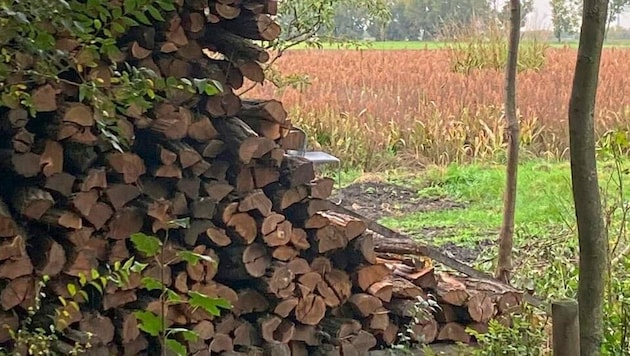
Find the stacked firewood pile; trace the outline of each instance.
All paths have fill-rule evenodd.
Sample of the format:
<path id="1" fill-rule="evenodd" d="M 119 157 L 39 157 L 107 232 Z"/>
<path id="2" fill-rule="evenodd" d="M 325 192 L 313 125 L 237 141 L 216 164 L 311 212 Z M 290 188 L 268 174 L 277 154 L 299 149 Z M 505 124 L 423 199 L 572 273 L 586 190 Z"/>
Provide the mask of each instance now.
<path id="1" fill-rule="evenodd" d="M 67 343 L 81 338 L 88 332 L 93 333 L 91 354 L 150 354 L 157 340 L 139 331 L 135 310 L 162 311 L 155 295 L 142 286 L 141 277 L 163 277 L 165 285 L 185 297 L 189 290 L 227 299 L 234 306 L 219 317 L 181 307 L 166 307 L 167 325 L 192 329 L 200 338 L 187 344 L 191 354 L 358 355 L 392 344 L 410 327 L 417 342 L 472 341 L 463 328 L 468 326 L 483 332 L 491 318 L 500 317 L 507 322 L 510 309 L 520 304 L 520 293 L 488 281 L 457 278 L 435 271 L 429 260 L 413 257 L 413 242 L 390 240 L 367 229 L 363 221 L 325 210 L 334 184 L 330 178 L 316 178 L 312 164 L 300 158 L 286 156 L 282 145 L 291 124 L 281 103 L 273 100 L 244 100 L 233 93 L 247 79 L 257 82 L 265 80 L 261 66 L 270 56 L 250 40 L 273 40 L 281 30 L 269 15 L 275 12 L 275 2 L 260 0 L 181 1 L 177 12 L 169 13 L 165 24 L 135 28 L 121 39 L 125 63 L 148 68 L 165 77 L 204 77 L 219 81 L 226 90 L 217 95 L 196 95 L 175 89 L 147 113 L 133 106 L 116 120 L 119 136 L 132 143 L 131 149 L 121 153 L 97 130 L 98 112 L 81 100 L 77 88 L 64 82 L 42 82 L 30 88 L 35 117 L 18 104 L 0 108 L 0 265 L 0 323 L 15 330 L 38 294 L 38 281 L 48 275 L 43 310 L 51 316 L 62 315 L 69 321 L 59 326 Z M 205 260 L 194 265 L 173 257 L 164 269 L 136 252 L 129 236 L 139 232 L 163 236 L 169 221 L 190 217 L 190 227 L 170 230 L 166 253 L 185 249 L 213 257 L 218 266 Z M 133 257 L 150 265 L 121 288 L 112 283 L 98 296 L 85 300 L 67 287 L 95 269 L 100 270 Z M 419 322 L 413 322 L 419 297 L 425 299 L 434 294 L 441 308 Z M 78 44 L 76 40 L 57 34 L 57 48 L 72 52 Z M 96 66 L 89 71 L 106 85 L 112 76 L 107 66 Z M 58 296 L 79 302 L 80 310 L 59 301 Z M 1 328 L 0 343 L 11 343 L 8 330 Z M 38 59 L 23 57 L 25 69 Z M 63 339 L 57 346 L 63 351 Z"/>

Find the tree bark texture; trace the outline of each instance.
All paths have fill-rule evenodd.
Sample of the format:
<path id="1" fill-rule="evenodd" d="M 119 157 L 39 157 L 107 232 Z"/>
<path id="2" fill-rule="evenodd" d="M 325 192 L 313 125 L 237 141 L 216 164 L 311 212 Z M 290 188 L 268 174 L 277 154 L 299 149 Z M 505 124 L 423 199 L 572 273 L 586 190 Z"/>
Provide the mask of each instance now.
<path id="1" fill-rule="evenodd" d="M 519 124 L 516 109 L 516 78 L 518 59 L 518 52 L 520 32 L 521 8 L 520 0 L 510 0 L 511 15 L 510 20 L 510 31 L 508 49 L 508 59 L 506 65 L 505 88 L 505 117 L 507 122 L 508 152 L 506 179 L 506 187 L 504 197 L 503 218 L 499 241 L 499 253 L 495 275 L 497 279 L 509 283 L 513 263 L 511 257 L 513 245 L 515 206 L 516 199 L 518 164 L 519 142 Z"/>
<path id="2" fill-rule="evenodd" d="M 580 355 L 599 355 L 602 336 L 602 305 L 604 294 L 607 258 L 607 243 L 603 228 L 595 151 L 594 122 L 594 110 L 597 90 L 601 53 L 603 44 L 608 4 L 607 0 L 584 0 L 582 25 L 576 66 L 569 108 L 570 149 L 573 193 L 578 229 L 580 258 L 579 267 L 579 285 L 578 292 L 580 335 Z"/>

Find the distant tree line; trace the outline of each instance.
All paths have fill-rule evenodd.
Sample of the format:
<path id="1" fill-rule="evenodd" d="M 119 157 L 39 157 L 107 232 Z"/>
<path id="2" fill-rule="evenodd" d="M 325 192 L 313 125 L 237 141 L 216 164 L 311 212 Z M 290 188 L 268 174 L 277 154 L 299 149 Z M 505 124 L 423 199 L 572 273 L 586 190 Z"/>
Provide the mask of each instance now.
<path id="1" fill-rule="evenodd" d="M 331 36 L 338 38 L 357 39 L 369 37 L 378 40 L 432 40 L 444 37 L 456 37 L 462 30 L 480 30 L 488 24 L 506 24 L 509 19 L 509 9 L 505 6 L 496 6 L 496 1 L 480 0 L 390 0 L 389 5 L 391 16 L 386 22 L 366 20 L 365 13 L 349 5 L 337 6 L 335 13 L 335 26 Z M 533 8 L 533 0 L 524 0 L 523 5 L 523 26 L 525 17 Z"/>
<path id="2" fill-rule="evenodd" d="M 506 28 L 509 17 L 508 2 L 501 2 L 505 5 L 497 5 L 497 0 L 384 0 L 391 14 L 385 21 L 376 19 L 365 9 L 357 8 L 356 3 L 340 3 L 334 10 L 334 25 L 330 31 L 320 31 L 319 35 L 329 35 L 335 38 L 355 40 L 369 38 L 377 40 L 433 40 L 447 38 L 455 38 L 464 31 L 482 31 L 489 26 L 501 26 Z M 552 27 L 553 37 L 558 41 L 575 36 L 579 29 L 582 10 L 581 0 L 549 0 L 552 11 Z M 610 0 L 607 28 L 610 32 L 611 37 L 618 37 L 621 33 L 615 24 L 621 14 L 629 8 L 630 0 Z M 521 25 L 525 26 L 525 17 L 533 11 L 533 0 L 522 0 Z"/>

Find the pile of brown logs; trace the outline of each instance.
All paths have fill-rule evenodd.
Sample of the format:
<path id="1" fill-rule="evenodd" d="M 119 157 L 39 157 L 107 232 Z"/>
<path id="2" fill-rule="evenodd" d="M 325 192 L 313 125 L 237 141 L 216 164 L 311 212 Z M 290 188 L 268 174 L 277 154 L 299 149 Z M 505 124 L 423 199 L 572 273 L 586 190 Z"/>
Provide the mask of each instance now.
<path id="1" fill-rule="evenodd" d="M 166 99 L 147 112 L 132 104 L 124 115 L 117 115 L 116 132 L 132 146 L 124 153 L 117 150 L 96 129 L 100 114 L 80 100 L 77 88 L 64 82 L 44 82 L 30 88 L 35 117 L 18 104 L 0 109 L 0 324 L 16 329 L 36 297 L 42 276 L 49 276 L 42 310 L 50 316 L 64 315 L 68 322 L 57 325 L 65 334 L 56 346 L 63 352 L 71 342 L 84 339 L 87 331 L 93 333 L 89 354 L 154 354 L 156 340 L 140 331 L 134 310 L 161 311 L 157 298 L 139 283 L 144 276 L 165 277 L 164 283 L 184 297 L 190 290 L 229 300 L 234 307 L 217 318 L 198 310 L 172 306 L 166 309 L 168 325 L 196 330 L 200 339 L 187 345 L 193 355 L 305 355 L 309 354 L 358 355 L 395 343 L 409 323 L 417 342 L 472 341 L 464 327 L 484 331 L 490 318 L 498 317 L 509 323 L 508 311 L 521 302 L 519 293 L 488 281 L 458 278 L 434 271 L 430 261 L 402 253 L 411 242 L 390 240 L 368 230 L 362 221 L 323 210 L 334 185 L 330 178 L 316 178 L 312 164 L 300 158 L 284 155 L 283 142 L 291 125 L 280 101 L 242 99 L 232 92 L 243 85 L 244 78 L 260 83 L 265 78 L 261 66 L 270 56 L 251 40 L 273 40 L 281 30 L 268 14 L 274 14 L 275 2 L 260 0 L 184 1 L 156 27 L 136 27 L 120 40 L 126 51 L 121 61 L 148 68 L 165 77 L 208 78 L 219 81 L 226 91 L 216 96 L 196 95 L 174 89 L 165 93 Z M 93 293 L 88 300 L 68 290 L 68 284 L 78 284 L 78 277 L 132 257 L 150 265 L 140 274 L 133 274 L 124 289 L 112 283 L 101 294 Z M 190 228 L 171 230 L 165 253 L 170 264 L 163 269 L 136 252 L 129 236 L 138 232 L 163 236 L 169 220 L 190 217 Z M 434 315 L 413 324 L 414 304 L 431 293 L 441 305 Z M 174 257 L 173 251 L 184 249 L 211 256 L 220 263 L 189 264 Z M 91 68 L 89 75 L 101 78 L 107 87 L 112 75 L 106 64 Z M 57 48 L 72 53 L 79 43 L 71 38 L 57 37 Z M 0 343 L 11 343 L 8 330 L 0 328 Z M 58 296 L 78 302 L 79 310 L 59 301 Z M 37 59 L 22 58 L 25 69 Z"/>

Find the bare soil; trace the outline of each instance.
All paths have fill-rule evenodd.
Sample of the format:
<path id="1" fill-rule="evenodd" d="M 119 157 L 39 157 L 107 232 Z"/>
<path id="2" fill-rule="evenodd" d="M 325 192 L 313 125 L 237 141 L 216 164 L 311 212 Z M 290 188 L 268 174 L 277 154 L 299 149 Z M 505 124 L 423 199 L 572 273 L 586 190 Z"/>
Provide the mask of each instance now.
<path id="1" fill-rule="evenodd" d="M 399 216 L 417 212 L 424 212 L 453 209 L 465 209 L 465 204 L 446 198 L 439 197 L 423 198 L 419 197 L 416 189 L 385 182 L 361 182 L 352 184 L 340 190 L 342 201 L 341 205 L 373 220 L 377 220 L 384 217 Z M 413 231 L 400 231 L 411 236 L 425 243 L 436 245 L 442 253 L 469 264 L 475 261 L 485 248 L 493 243 L 489 240 L 481 241 L 475 246 L 462 246 L 451 242 L 437 243 L 442 239 L 456 235 L 457 231 L 451 228 L 436 226 L 432 226 Z"/>
<path id="2" fill-rule="evenodd" d="M 424 212 L 449 209 L 464 208 L 464 204 L 445 198 L 419 198 L 416 189 L 401 186 L 385 182 L 363 182 L 352 184 L 342 189 L 342 205 L 347 208 L 352 209 L 358 213 L 371 219 L 376 220 L 383 217 L 407 214 L 418 212 Z"/>

